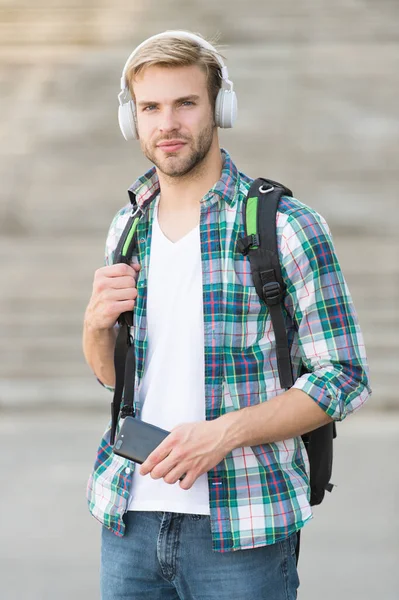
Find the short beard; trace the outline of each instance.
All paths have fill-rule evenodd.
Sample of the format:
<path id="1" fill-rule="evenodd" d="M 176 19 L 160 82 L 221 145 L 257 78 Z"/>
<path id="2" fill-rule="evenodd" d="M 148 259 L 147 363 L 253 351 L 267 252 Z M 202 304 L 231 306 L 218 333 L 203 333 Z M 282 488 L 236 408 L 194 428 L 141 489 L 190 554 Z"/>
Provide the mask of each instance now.
<path id="1" fill-rule="evenodd" d="M 150 147 L 143 144 L 141 144 L 142 150 L 147 159 L 151 161 L 157 168 L 160 172 L 169 177 L 174 178 L 184 177 L 190 173 L 193 175 L 198 170 L 200 165 L 207 155 L 212 145 L 214 129 L 214 124 L 211 122 L 206 128 L 202 130 L 197 140 L 192 140 L 192 141 L 182 138 L 190 147 L 192 151 L 190 155 L 178 165 L 171 164 L 170 168 L 166 168 L 158 161 L 156 159 Z M 173 139 L 171 136 L 169 139 Z"/>

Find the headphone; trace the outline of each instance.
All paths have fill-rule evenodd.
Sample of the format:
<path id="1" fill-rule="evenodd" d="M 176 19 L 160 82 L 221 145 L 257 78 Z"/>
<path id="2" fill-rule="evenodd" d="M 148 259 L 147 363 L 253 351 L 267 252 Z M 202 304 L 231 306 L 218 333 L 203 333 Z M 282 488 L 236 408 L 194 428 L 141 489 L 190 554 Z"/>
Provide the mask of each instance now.
<path id="1" fill-rule="evenodd" d="M 237 114 L 237 101 L 236 94 L 233 90 L 233 84 L 228 77 L 228 71 L 222 59 L 214 47 L 210 43 L 198 36 L 189 32 L 176 30 L 177 31 L 168 31 L 152 36 L 140 44 L 131 54 L 127 60 L 123 69 L 120 85 L 121 90 L 118 96 L 119 103 L 118 116 L 119 125 L 125 140 L 138 139 L 138 134 L 136 126 L 136 110 L 134 102 L 131 96 L 126 78 L 126 72 L 131 60 L 144 45 L 151 40 L 165 37 L 170 38 L 176 37 L 182 39 L 192 40 L 202 47 L 212 51 L 220 66 L 221 72 L 222 84 L 217 96 L 215 104 L 215 122 L 218 127 L 225 128 L 231 128 L 236 120 Z"/>

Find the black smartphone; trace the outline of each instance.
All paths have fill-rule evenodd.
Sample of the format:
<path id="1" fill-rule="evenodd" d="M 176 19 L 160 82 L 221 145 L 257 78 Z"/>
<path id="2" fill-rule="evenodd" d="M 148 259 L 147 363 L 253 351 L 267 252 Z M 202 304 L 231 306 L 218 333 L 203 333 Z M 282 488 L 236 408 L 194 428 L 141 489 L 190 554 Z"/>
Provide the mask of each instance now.
<path id="1" fill-rule="evenodd" d="M 113 450 L 114 453 L 137 463 L 142 464 L 153 450 L 168 436 L 170 432 L 140 420 L 131 416 L 127 416 L 124 421 L 116 438 Z"/>

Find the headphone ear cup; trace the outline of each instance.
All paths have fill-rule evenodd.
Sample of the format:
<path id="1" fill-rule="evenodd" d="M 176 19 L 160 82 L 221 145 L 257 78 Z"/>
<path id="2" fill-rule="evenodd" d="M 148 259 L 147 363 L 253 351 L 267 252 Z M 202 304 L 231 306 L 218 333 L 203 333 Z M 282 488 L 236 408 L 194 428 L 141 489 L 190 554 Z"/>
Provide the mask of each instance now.
<path id="1" fill-rule="evenodd" d="M 135 118 L 135 106 L 133 101 L 129 99 L 129 101 L 119 106 L 118 113 L 118 119 L 120 128 L 122 133 L 124 137 L 127 141 L 135 139 L 138 139 L 138 135 L 136 127 Z"/>
<path id="2" fill-rule="evenodd" d="M 236 93 L 230 90 L 220 89 L 217 96 L 215 106 L 215 122 L 218 127 L 225 128 L 232 128 L 237 116 L 237 100 Z"/>

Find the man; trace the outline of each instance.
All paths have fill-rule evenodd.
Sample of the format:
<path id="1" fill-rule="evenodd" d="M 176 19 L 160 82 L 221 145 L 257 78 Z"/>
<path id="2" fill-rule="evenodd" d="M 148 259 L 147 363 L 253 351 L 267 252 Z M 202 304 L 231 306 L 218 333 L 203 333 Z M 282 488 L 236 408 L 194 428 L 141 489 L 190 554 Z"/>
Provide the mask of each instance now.
<path id="1" fill-rule="evenodd" d="M 126 139 L 138 137 L 144 154 L 155 166 L 131 187 L 142 215 L 137 230 L 138 248 L 132 264 L 113 264 L 114 251 L 131 211 L 130 205 L 118 212 L 110 228 L 106 246 L 106 266 L 95 272 L 92 296 L 85 314 L 83 342 L 86 359 L 100 381 L 112 390 L 116 382 L 113 360 L 118 315 L 134 309 L 133 335 L 136 355 L 135 392 L 136 417 L 172 432 L 140 466 L 113 454 L 107 427 L 87 489 L 90 511 L 102 524 L 101 590 L 103 600 L 130 599 L 222 599 L 293 600 L 299 584 L 295 558 L 297 533 L 312 516 L 309 500 L 308 460 L 300 435 L 335 420 L 341 420 L 364 404 L 369 394 L 364 347 L 353 305 L 338 263 L 326 223 L 317 213 L 293 198 L 283 198 L 276 218 L 280 259 L 288 290 L 285 302 L 293 368 L 297 376 L 302 362 L 307 370 L 287 392 L 281 388 L 278 376 L 274 335 L 267 309 L 261 304 L 252 281 L 249 260 L 237 251 L 237 240 L 243 235 L 242 204 L 252 180 L 238 171 L 227 152 L 220 149 L 217 125 L 233 126 L 236 100 L 222 58 L 204 39 L 186 32 L 165 32 L 142 43 L 129 58 L 122 75 L 120 126 Z"/>

